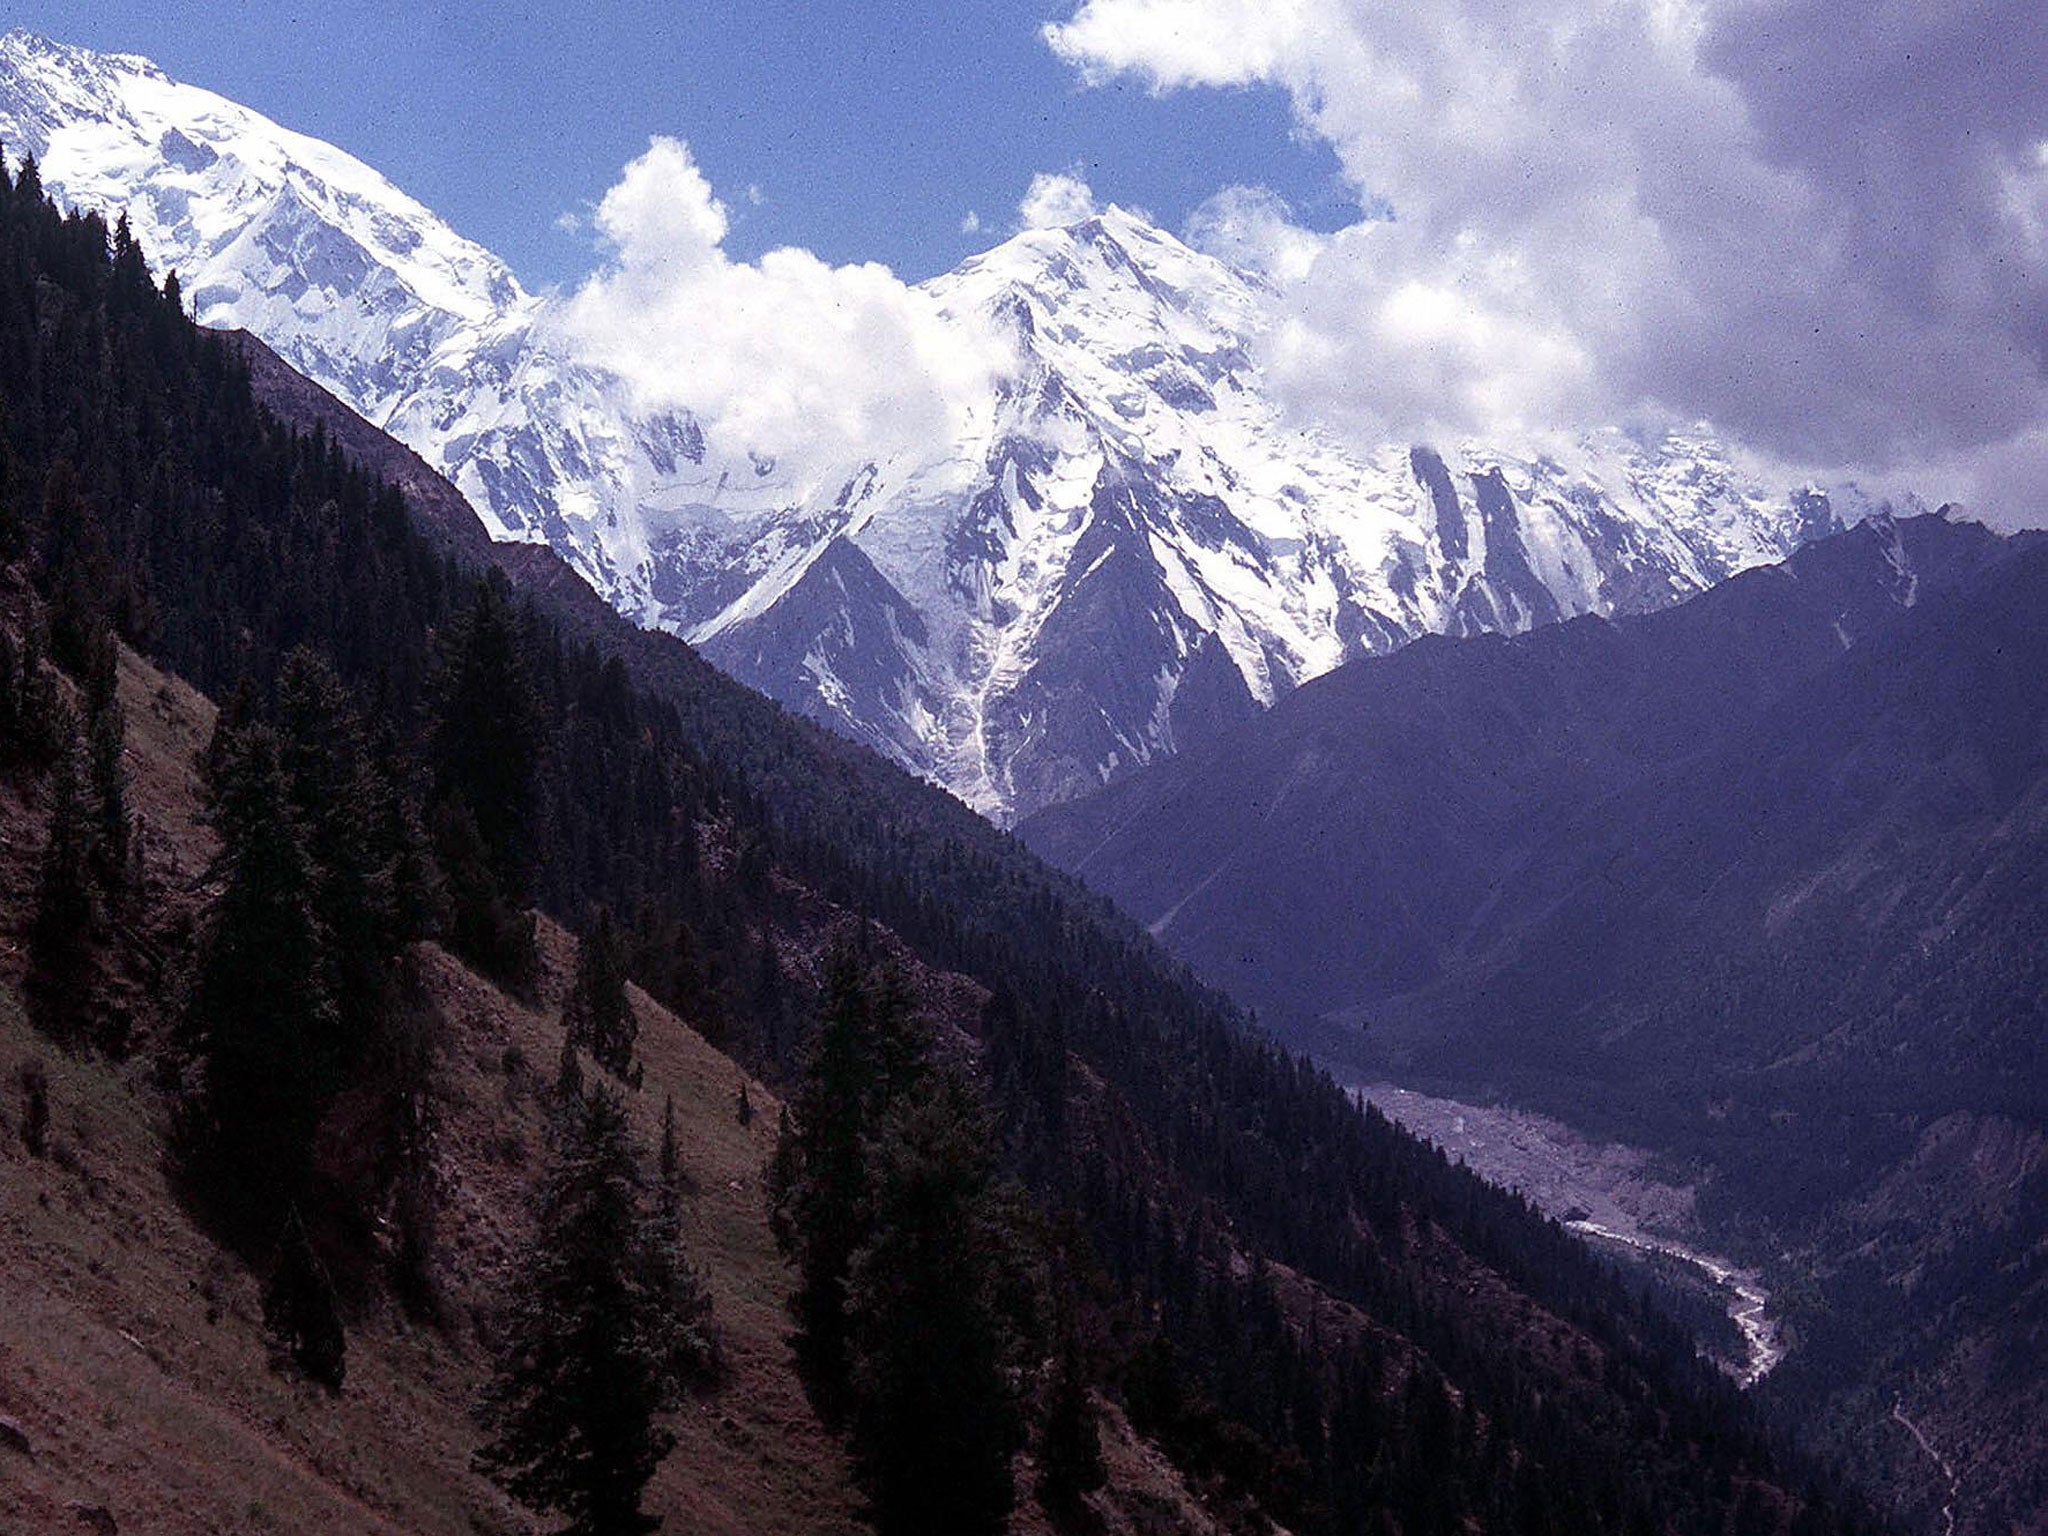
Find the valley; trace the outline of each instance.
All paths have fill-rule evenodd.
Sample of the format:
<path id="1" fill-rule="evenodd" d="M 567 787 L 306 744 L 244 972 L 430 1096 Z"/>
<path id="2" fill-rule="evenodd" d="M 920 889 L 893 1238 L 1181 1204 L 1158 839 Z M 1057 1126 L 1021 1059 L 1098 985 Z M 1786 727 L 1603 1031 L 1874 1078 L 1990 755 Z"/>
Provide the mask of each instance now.
<path id="1" fill-rule="evenodd" d="M 545 547 L 487 540 L 457 493 L 345 405 L 243 339 L 196 328 L 123 228 L 53 207 L 28 166 L 0 177 L 0 378 L 0 815 L 1 1310 L 0 1495 L 32 1518 L 179 1530 L 533 1530 L 566 1504 L 606 1509 L 608 1532 L 693 1517 L 710 1529 L 1030 1534 L 1074 1526 L 1132 1536 L 1607 1528 L 1718 1536 L 1739 1511 L 1816 1536 L 1878 1536 L 1854 1494 L 1765 1434 L 1673 1321 L 1566 1232 L 1359 1104 L 1173 963 L 1134 923 L 949 796 L 725 678 L 674 637 L 634 627 Z M 968 1517 L 922 1518 L 932 1488 Z"/>
<path id="2" fill-rule="evenodd" d="M 2042 998 L 2048 548 L 2037 533 L 2002 537 L 1962 517 L 1877 518 L 1660 614 L 1581 620 L 1509 639 L 1427 641 L 1307 683 L 1249 728 L 1024 823 L 1026 842 L 1122 903 L 1204 976 L 1357 1084 L 1393 1083 L 1431 1098 L 1395 1099 L 1440 1142 L 1528 1192 L 1541 1207 L 1632 1241 L 1673 1245 L 1749 1343 L 1728 1345 L 1764 1409 L 1846 1462 L 1915 1522 L 1936 1520 L 1949 1481 L 1888 1415 L 1902 1391 L 1934 1444 L 1972 1447 L 1957 1530 L 1986 1533 L 2039 1516 L 2037 1411 L 2048 1379 L 2032 1367 L 2048 1214 Z M 1461 1107 L 1508 1102 L 1550 1121 L 1539 1133 Z"/>
<path id="3" fill-rule="evenodd" d="M 1755 1387 L 1784 1359 L 1788 1347 L 1770 1309 L 1770 1298 L 1758 1275 L 1701 1249 L 1695 1189 L 1661 1179 L 1656 1158 L 1640 1149 L 1589 1140 L 1559 1121 L 1503 1106 L 1478 1106 L 1430 1096 L 1384 1083 L 1370 1083 L 1353 1090 L 1392 1120 L 1434 1144 L 1490 1182 L 1523 1193 L 1541 1212 L 1589 1240 L 1595 1248 L 1631 1259 L 1647 1254 L 1672 1259 L 1692 1274 L 1738 1330 L 1739 1356 L 1716 1350 L 1718 1361 L 1741 1388 Z"/>

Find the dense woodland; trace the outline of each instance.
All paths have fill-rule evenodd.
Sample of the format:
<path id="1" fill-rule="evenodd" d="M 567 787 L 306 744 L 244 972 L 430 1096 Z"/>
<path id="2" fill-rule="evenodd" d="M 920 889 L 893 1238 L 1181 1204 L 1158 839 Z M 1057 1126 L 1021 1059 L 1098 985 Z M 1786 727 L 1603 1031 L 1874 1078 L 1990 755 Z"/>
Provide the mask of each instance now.
<path id="1" fill-rule="evenodd" d="M 534 907 L 585 934 L 559 1122 L 509 1351 L 479 1432 L 486 1463 L 579 1531 L 630 1530 L 664 1408 L 715 1381 L 715 1322 L 694 1315 L 687 1260 L 662 1228 L 662 1178 L 605 1105 L 634 1090 L 633 1038 L 616 1005 L 628 976 L 794 1094 L 775 1181 L 792 1270 L 794 1336 L 816 1401 L 846 1436 L 880 1530 L 996 1530 L 1019 1498 L 1072 1520 L 1094 1479 L 1092 1403 L 1110 1397 L 1223 1507 L 1306 1531 L 1821 1532 L 1865 1529 L 1867 1518 L 1768 1443 L 1683 1332 L 1555 1226 L 1385 1123 L 1190 981 L 1130 924 L 948 799 L 719 678 L 676 641 L 638 635 L 458 552 L 321 431 L 294 431 L 258 404 L 237 350 L 186 320 L 174 278 L 159 289 L 126 231 L 54 210 L 29 163 L 0 186 L 0 553 L 31 585 L 0 646 L 0 771 L 46 785 L 51 810 L 31 961 L 36 1018 L 68 1050 L 151 1054 L 181 1107 L 175 1152 L 194 1211 L 272 1277 L 280 1358 L 342 1391 L 350 1298 L 386 1285 L 432 1317 L 430 1195 L 415 1178 L 434 1049 L 402 986 L 408 945 L 433 937 L 514 987 L 532 965 Z M 224 704 L 206 776 L 222 850 L 196 930 L 169 939 L 150 926 L 120 799 L 120 718 L 105 682 L 115 641 L 150 655 Z M 175 1025 L 138 1036 L 111 998 L 90 995 L 91 955 L 150 936 Z M 616 1469 L 596 1486 L 544 1461 L 536 1401 L 642 1404 L 634 1424 L 578 1423 Z M 961 1030 L 927 1020 L 899 962 L 970 977 L 986 1000 Z M 357 1158 L 325 1158 L 318 1127 L 340 1098 L 373 1106 Z M 566 1273 L 547 1233 L 596 1232 L 607 1269 Z M 535 1360 L 581 1369 L 601 1347 L 613 1366 L 570 1391 L 536 1391 Z M 394 1211 L 407 1236 L 385 1270 L 362 1237 L 371 1211 Z M 546 1323 L 586 1314 L 617 1324 L 564 1341 Z M 1012 1451 L 1036 1451 L 1039 1486 L 1013 1487 Z M 796 934 L 835 954 L 821 969 L 794 963 Z"/>

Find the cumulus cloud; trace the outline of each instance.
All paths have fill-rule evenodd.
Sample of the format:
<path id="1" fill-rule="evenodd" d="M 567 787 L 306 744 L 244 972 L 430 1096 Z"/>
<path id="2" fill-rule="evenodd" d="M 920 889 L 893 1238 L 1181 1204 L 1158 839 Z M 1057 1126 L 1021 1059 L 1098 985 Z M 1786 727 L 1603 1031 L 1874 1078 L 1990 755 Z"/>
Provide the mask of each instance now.
<path id="1" fill-rule="evenodd" d="M 597 205 L 592 222 L 611 252 L 607 265 L 563 301 L 555 322 L 580 353 L 628 378 L 649 404 L 690 409 L 727 453 L 750 451 L 775 458 L 813 486 L 858 464 L 948 442 L 1002 360 L 992 343 L 940 318 L 933 300 L 877 264 L 834 266 L 799 248 L 776 249 L 753 262 L 735 261 L 724 248 L 731 217 L 682 142 L 657 136 Z"/>
<path id="2" fill-rule="evenodd" d="M 982 228 L 982 223 L 979 213 L 975 210 L 969 209 L 961 220 L 960 231 L 964 236 L 979 233 Z"/>
<path id="3" fill-rule="evenodd" d="M 1280 283 L 1293 284 L 1305 279 L 1328 242 L 1324 238 L 1295 224 L 1287 201 L 1266 187 L 1231 186 L 1221 190 L 1191 212 L 1183 232 L 1190 246 Z"/>
<path id="4" fill-rule="evenodd" d="M 1357 224 L 1317 243 L 1256 194 L 1225 194 L 1189 231 L 1218 249 L 1246 252 L 1286 286 L 1267 359 L 1289 401 L 1367 433 L 1592 422 L 1660 411 L 1709 419 L 1775 453 L 1813 464 L 1913 465 L 2017 440 L 2048 418 L 2048 101 L 2037 72 L 2048 51 L 2048 8 L 2028 0 L 1842 7 L 1828 0 L 1220 0 L 1086 0 L 1046 38 L 1090 82 L 1132 77 L 1154 90 L 1267 85 L 1288 92 L 1303 130 L 1331 145 L 1363 211 Z"/>
<path id="5" fill-rule="evenodd" d="M 1037 173 L 1033 178 L 1017 210 L 1020 227 L 1027 230 L 1069 225 L 1085 220 L 1099 211 L 1092 189 L 1079 175 L 1072 173 Z"/>

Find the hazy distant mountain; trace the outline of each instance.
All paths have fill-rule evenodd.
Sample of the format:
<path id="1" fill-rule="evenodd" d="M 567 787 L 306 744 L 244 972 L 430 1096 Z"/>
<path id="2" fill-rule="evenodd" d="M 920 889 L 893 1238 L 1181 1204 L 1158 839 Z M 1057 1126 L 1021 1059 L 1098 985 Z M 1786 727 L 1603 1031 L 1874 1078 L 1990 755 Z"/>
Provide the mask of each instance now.
<path id="1" fill-rule="evenodd" d="M 1428 640 L 1306 684 L 1251 727 L 1022 824 L 1027 843 L 1113 897 L 1195 967 L 1338 1064 L 1464 1098 L 1506 1099 L 1656 1150 L 1703 1185 L 1703 1211 L 1771 1271 L 1799 1344 L 1768 1390 L 1878 1469 L 1889 1456 L 1893 1397 L 1904 1393 L 1975 1485 L 1964 1524 L 1982 1531 L 2040 1519 L 2038 1427 L 2048 1409 L 2043 1233 L 2048 1233 L 2048 539 L 1932 517 L 1874 520 L 1663 613 L 1614 622 L 1590 618 L 1510 639 Z"/>
<path id="2" fill-rule="evenodd" d="M 972 412 L 967 436 L 830 475 L 830 494 L 810 498 L 752 444 L 712 442 L 688 413 L 644 410 L 621 379 L 581 360 L 503 265 L 355 159 L 130 57 L 90 53 L 17 32 L 0 41 L 0 137 L 40 158 L 46 186 L 66 202 L 125 212 L 155 264 L 176 269 L 202 323 L 245 328 L 453 478 L 498 538 L 548 542 L 630 617 L 685 634 L 735 675 L 893 756 L 997 817 L 1028 813 L 1206 738 L 1338 663 L 1428 633 L 1517 632 L 1560 616 L 1652 610 L 1785 553 L 1858 510 L 1755 485 L 1701 432 L 1644 445 L 1612 432 L 1540 452 L 1398 446 L 1362 454 L 1281 417 L 1252 358 L 1269 297 L 1261 283 L 1117 208 L 1068 227 L 1028 231 L 927 286 L 950 314 L 1014 341 L 1015 365 Z"/>

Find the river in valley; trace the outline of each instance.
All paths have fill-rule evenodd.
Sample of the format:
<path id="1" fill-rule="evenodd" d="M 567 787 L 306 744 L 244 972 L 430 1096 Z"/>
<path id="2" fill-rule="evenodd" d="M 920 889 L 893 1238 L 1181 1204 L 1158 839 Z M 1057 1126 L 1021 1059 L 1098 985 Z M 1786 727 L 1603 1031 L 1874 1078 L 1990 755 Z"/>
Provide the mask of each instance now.
<path id="1" fill-rule="evenodd" d="M 1693 1189 L 1655 1177 L 1650 1154 L 1640 1149 L 1590 1140 L 1558 1121 L 1512 1108 L 1475 1106 L 1421 1094 L 1389 1084 L 1357 1085 L 1359 1096 L 1491 1182 L 1520 1190 L 1530 1202 L 1597 1245 L 1615 1251 L 1664 1256 L 1689 1270 L 1727 1313 L 1741 1340 L 1740 1357 L 1720 1361 L 1742 1388 L 1756 1384 L 1784 1358 L 1786 1350 L 1758 1275 L 1700 1248 Z"/>

